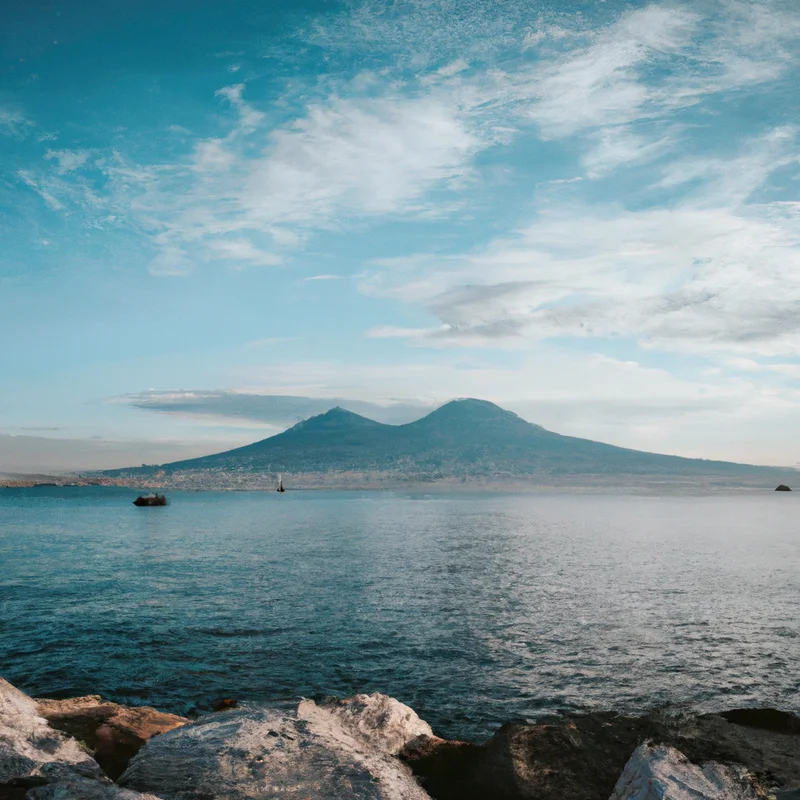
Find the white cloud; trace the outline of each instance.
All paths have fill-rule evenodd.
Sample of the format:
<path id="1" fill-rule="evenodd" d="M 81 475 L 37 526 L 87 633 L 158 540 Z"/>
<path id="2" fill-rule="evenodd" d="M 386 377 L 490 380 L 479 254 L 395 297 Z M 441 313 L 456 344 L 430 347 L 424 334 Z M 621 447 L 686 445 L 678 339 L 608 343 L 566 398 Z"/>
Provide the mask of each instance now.
<path id="1" fill-rule="evenodd" d="M 281 256 L 260 249 L 247 239 L 212 239 L 207 245 L 213 257 L 232 262 L 237 269 L 248 266 L 276 266 L 282 262 Z"/>
<path id="2" fill-rule="evenodd" d="M 406 99 L 398 97 L 359 101 L 336 99 L 327 104 L 310 106 L 307 115 L 290 126 L 273 132 L 267 154 L 255 164 L 243 198 L 250 218 L 267 222 L 318 226 L 332 223 L 338 217 L 371 216 L 418 211 L 426 191 L 461 180 L 468 174 L 471 159 L 485 144 L 469 127 L 456 108 L 433 98 Z"/>
<path id="3" fill-rule="evenodd" d="M 24 138 L 29 129 L 34 126 L 33 122 L 27 118 L 25 114 L 17 108 L 12 106 L 4 105 L 0 107 L 0 135 L 16 138 Z"/>
<path id="4" fill-rule="evenodd" d="M 191 263 L 186 254 L 180 247 L 170 246 L 165 246 L 152 260 L 148 266 L 148 270 L 151 275 L 159 277 L 176 277 L 188 275 L 191 271 L 192 267 Z"/>
<path id="5" fill-rule="evenodd" d="M 570 53 L 535 74 L 529 89 L 536 102 L 529 107 L 528 114 L 537 122 L 546 138 L 569 135 L 584 129 L 610 124 L 619 125 L 641 118 L 649 113 L 647 106 L 656 99 L 647 84 L 640 78 L 637 69 L 650 61 L 668 54 L 679 54 L 690 42 L 698 20 L 697 15 L 685 9 L 652 6 L 625 13 L 617 23 L 597 35 L 595 42 L 585 49 Z"/>
<path id="6" fill-rule="evenodd" d="M 667 131 L 659 138 L 653 139 L 636 132 L 628 125 L 604 127 L 590 137 L 589 144 L 582 157 L 582 163 L 586 170 L 588 178 L 600 178 L 612 173 L 620 166 L 638 164 L 651 161 L 675 148 L 678 130 Z"/>
<path id="7" fill-rule="evenodd" d="M 59 211 L 65 208 L 64 204 L 56 197 L 32 175 L 30 171 L 26 170 L 18 170 L 17 177 L 31 189 L 39 195 L 52 210 Z"/>
<path id="8" fill-rule="evenodd" d="M 158 274 L 179 274 L 160 265 L 176 262 L 175 247 L 196 261 L 221 256 L 235 263 L 277 264 L 283 256 L 272 251 L 300 247 L 313 231 L 340 228 L 358 220 L 390 216 L 447 214 L 453 207 L 430 200 L 430 192 L 451 192 L 471 179 L 473 156 L 493 143 L 493 135 L 474 126 L 468 114 L 450 96 L 408 96 L 392 94 L 360 99 L 331 96 L 326 102 L 309 105 L 304 115 L 277 129 L 256 133 L 248 127 L 254 118 L 242 98 L 243 87 L 238 85 L 221 90 L 240 114 L 229 135 L 197 141 L 190 162 L 144 167 L 126 164 L 119 156 L 104 167 L 111 180 L 109 203 L 118 214 L 132 215 L 153 244 L 171 251 L 155 262 Z M 262 239 L 272 244 L 266 247 L 254 243 Z"/>
<path id="9" fill-rule="evenodd" d="M 796 353 L 800 345 L 800 213 L 794 204 L 750 204 L 743 202 L 768 179 L 771 169 L 797 160 L 795 137 L 779 130 L 748 146 L 747 154 L 703 169 L 703 184 L 674 207 L 628 211 L 616 205 L 581 207 L 569 202 L 542 208 L 534 221 L 515 236 L 502 238 L 470 255 L 442 257 L 419 256 L 376 263 L 361 283 L 364 292 L 391 296 L 423 306 L 440 318 L 444 327 L 425 333 L 430 345 L 514 346 L 515 342 L 562 336 L 593 337 L 630 336 L 649 346 L 675 350 L 733 351 L 768 354 Z M 419 342 L 419 330 L 408 334 Z"/>
<path id="10" fill-rule="evenodd" d="M 58 173 L 62 175 L 73 171 L 85 165 L 91 153 L 87 150 L 48 150 L 45 154 L 45 159 L 54 160 L 58 163 L 57 169 Z"/>

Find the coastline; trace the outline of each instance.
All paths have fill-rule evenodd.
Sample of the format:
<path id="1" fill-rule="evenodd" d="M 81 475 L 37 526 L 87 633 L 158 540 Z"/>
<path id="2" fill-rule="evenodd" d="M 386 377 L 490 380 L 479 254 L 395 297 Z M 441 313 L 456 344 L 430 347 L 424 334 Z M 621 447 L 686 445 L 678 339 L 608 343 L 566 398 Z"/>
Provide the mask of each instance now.
<path id="1" fill-rule="evenodd" d="M 662 493 L 693 495 L 775 491 L 776 485 L 760 476 L 734 478 L 730 476 L 596 475 L 556 475 L 445 477 L 430 478 L 336 472 L 332 473 L 283 473 L 287 491 L 388 491 L 442 493 L 569 493 L 629 495 Z M 82 473 L 66 475 L 23 475 L 0 477 L 0 488 L 62 488 L 101 487 L 124 488 L 132 491 L 261 492 L 274 492 L 276 484 L 272 474 L 237 474 L 199 477 L 192 474 L 178 474 L 158 477 L 130 475 L 111 477 Z M 783 477 L 791 483 L 797 476 Z"/>

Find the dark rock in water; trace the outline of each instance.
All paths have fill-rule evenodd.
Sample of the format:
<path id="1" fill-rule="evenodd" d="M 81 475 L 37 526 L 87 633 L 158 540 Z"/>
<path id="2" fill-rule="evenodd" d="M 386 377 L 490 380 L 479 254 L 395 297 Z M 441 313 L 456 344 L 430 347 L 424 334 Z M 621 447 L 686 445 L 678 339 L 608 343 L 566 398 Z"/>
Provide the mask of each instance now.
<path id="1" fill-rule="evenodd" d="M 776 487 L 775 491 L 780 491 L 785 492 L 792 491 L 790 487 L 784 484 L 780 484 L 780 485 Z"/>
<path id="2" fill-rule="evenodd" d="M 234 709 L 238 707 L 238 702 L 234 699 L 229 698 L 225 698 L 220 700 L 213 703 L 212 708 L 214 712 L 219 712 Z"/>
<path id="3" fill-rule="evenodd" d="M 722 717 L 729 722 L 742 726 L 761 729 L 779 733 L 795 735 L 800 735 L 800 716 L 794 713 L 781 711 L 776 709 L 749 708 L 747 709 L 736 709 L 720 713 L 716 715 L 702 715 L 700 719 L 712 719 L 716 716 Z"/>
<path id="4" fill-rule="evenodd" d="M 160 494 L 150 494 L 148 495 L 143 495 L 136 498 L 133 502 L 133 504 L 140 507 L 155 506 L 166 506 L 168 503 L 166 497 Z"/>
<path id="5" fill-rule="evenodd" d="M 128 707 L 105 701 L 97 695 L 59 700 L 41 699 L 37 701 L 37 713 L 48 721 L 50 725 L 84 743 L 92 752 L 95 759 L 109 777 L 116 780 L 126 768 L 129 762 L 150 738 L 186 724 L 189 720 L 179 716 L 158 711 L 150 707 Z"/>
<path id="6" fill-rule="evenodd" d="M 410 765 L 425 789 L 438 800 L 538 800 L 543 797 L 564 800 L 608 800 L 633 751 L 645 741 L 672 746 L 694 764 L 719 763 L 740 765 L 760 778 L 772 793 L 800 790 L 800 738 L 793 733 L 737 724 L 718 714 L 699 717 L 652 714 L 642 717 L 624 717 L 608 712 L 552 719 L 538 724 L 507 723 L 484 745 L 445 742 L 441 744 L 411 742 L 399 756 Z M 748 712 L 749 719 L 776 721 L 783 718 L 784 712 L 765 710 L 762 719 Z"/>

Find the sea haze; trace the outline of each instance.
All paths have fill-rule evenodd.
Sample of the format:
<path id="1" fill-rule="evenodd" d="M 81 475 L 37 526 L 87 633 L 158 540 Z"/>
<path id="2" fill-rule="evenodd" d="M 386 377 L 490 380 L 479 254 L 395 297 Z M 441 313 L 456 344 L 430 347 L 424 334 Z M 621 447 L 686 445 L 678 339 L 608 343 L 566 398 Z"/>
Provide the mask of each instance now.
<path id="1" fill-rule="evenodd" d="M 0 661 L 3 676 L 34 696 L 97 693 L 122 702 L 150 704 L 181 713 L 202 710 L 222 696 L 248 701 L 365 691 L 384 691 L 412 705 L 443 736 L 481 738 L 503 721 L 567 709 L 610 708 L 631 711 L 661 703 L 688 704 L 708 710 L 752 704 L 797 708 L 800 652 L 800 540 L 797 495 L 767 492 L 736 496 L 644 497 L 550 495 L 350 493 L 173 493 L 168 508 L 134 508 L 131 493 L 117 488 L 0 489 Z"/>

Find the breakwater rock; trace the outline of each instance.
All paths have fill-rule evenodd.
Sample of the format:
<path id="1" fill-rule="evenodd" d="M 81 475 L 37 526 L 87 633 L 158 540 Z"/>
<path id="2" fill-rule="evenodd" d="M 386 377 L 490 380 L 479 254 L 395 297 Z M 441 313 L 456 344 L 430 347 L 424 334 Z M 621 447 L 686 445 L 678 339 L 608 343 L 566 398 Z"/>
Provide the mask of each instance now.
<path id="1" fill-rule="evenodd" d="M 274 800 L 290 797 L 308 800 L 614 800 L 800 800 L 800 716 L 772 709 L 743 709 L 708 715 L 658 713 L 640 717 L 601 713 L 556 717 L 538 723 L 510 722 L 483 744 L 443 740 L 409 707 L 392 698 L 378 694 L 243 707 L 214 713 L 193 721 L 147 708 L 132 708 L 102 701 L 98 696 L 36 702 L 0 678 L 0 800 Z M 107 776 L 128 765 L 116 783 Z"/>
<path id="2" fill-rule="evenodd" d="M 739 766 L 752 777 L 759 795 L 775 795 L 778 800 L 800 800 L 800 718 L 794 714 L 771 709 L 752 709 L 705 715 L 657 713 L 631 718 L 610 711 L 555 718 L 535 724 L 521 722 L 505 724 L 486 744 L 451 742 L 433 743 L 420 740 L 411 743 L 400 755 L 411 766 L 425 788 L 436 800 L 534 800 L 542 797 L 563 800 L 608 800 L 633 753 L 643 742 L 670 746 L 695 765 L 724 764 Z M 729 787 L 718 797 L 732 800 L 740 796 L 738 785 Z M 633 793 L 628 800 L 645 800 Z M 678 800 L 678 796 L 668 793 L 664 796 Z M 626 800 L 617 794 L 613 800 Z M 674 762 L 667 760 L 664 769 Z"/>
<path id="3" fill-rule="evenodd" d="M 151 707 L 129 707 L 105 701 L 98 695 L 58 700 L 42 699 L 37 702 L 37 714 L 48 722 L 50 726 L 73 737 L 85 745 L 106 774 L 113 779 L 118 778 L 126 768 L 129 762 L 149 739 L 190 722 L 187 718 L 161 712 Z"/>
<path id="4" fill-rule="evenodd" d="M 151 794 L 125 790 L 114 784 L 104 773 L 85 747 L 76 740 L 54 729 L 39 715 L 36 702 L 0 677 L 0 800 L 108 800 L 160 800 Z"/>

